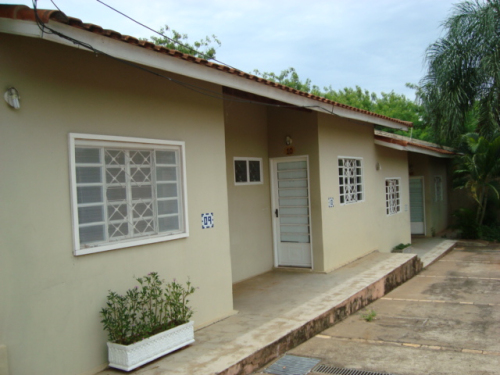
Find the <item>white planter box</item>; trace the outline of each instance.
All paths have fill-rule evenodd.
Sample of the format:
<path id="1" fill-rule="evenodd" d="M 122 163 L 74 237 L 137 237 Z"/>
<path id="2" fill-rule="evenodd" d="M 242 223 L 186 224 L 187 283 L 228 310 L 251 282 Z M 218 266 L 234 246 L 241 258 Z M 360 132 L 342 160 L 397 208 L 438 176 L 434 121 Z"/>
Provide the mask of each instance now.
<path id="1" fill-rule="evenodd" d="M 108 342 L 108 352 L 109 366 L 115 368 L 127 371 L 132 370 L 142 365 L 194 342 L 194 322 L 190 322 L 166 331 L 157 334 L 141 341 L 128 345 L 124 345 Z"/>

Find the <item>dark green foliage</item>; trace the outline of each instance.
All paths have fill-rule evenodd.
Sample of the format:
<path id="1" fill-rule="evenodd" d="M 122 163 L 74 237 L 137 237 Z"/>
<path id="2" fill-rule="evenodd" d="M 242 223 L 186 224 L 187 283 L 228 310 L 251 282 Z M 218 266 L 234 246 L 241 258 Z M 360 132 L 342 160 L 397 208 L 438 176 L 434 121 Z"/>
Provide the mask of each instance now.
<path id="1" fill-rule="evenodd" d="M 216 49 L 221 46 L 221 43 L 215 35 L 207 36 L 204 38 L 191 44 L 188 41 L 188 35 L 179 33 L 175 30 L 170 30 L 169 26 L 165 24 L 165 27 L 160 29 L 160 34 L 171 34 L 164 37 L 151 36 L 151 41 L 156 44 L 170 49 L 174 49 L 184 53 L 199 57 L 208 60 L 215 59 L 216 53 Z"/>
<path id="2" fill-rule="evenodd" d="M 481 1 L 477 0 L 455 4 L 451 15 L 443 24 L 447 34 L 428 47 L 427 52 L 428 73 L 420 83 L 418 94 L 425 108 L 428 123 L 433 124 L 438 136 L 443 139 L 452 140 L 467 132 L 476 131 L 487 137 L 492 137 L 498 130 L 500 122 L 500 34 L 499 30 L 500 18 L 500 0 Z"/>
<path id="3" fill-rule="evenodd" d="M 100 311 L 104 328 L 108 333 L 108 338 L 112 342 L 124 345 L 128 345 L 177 326 L 187 323 L 193 314 L 193 310 L 189 306 L 188 296 L 194 293 L 195 289 L 188 280 L 185 288 L 174 280 L 168 284 L 161 280 L 155 271 L 143 277 L 135 279 L 140 285 L 128 290 L 124 295 L 120 295 L 115 292 L 110 291 L 107 297 L 107 306 Z"/>
<path id="4" fill-rule="evenodd" d="M 479 238 L 479 226 L 475 220 L 475 211 L 465 208 L 458 209 L 453 215 L 454 221 L 453 228 L 459 230 L 460 234 L 459 233 L 460 238 L 465 239 L 475 239 Z"/>

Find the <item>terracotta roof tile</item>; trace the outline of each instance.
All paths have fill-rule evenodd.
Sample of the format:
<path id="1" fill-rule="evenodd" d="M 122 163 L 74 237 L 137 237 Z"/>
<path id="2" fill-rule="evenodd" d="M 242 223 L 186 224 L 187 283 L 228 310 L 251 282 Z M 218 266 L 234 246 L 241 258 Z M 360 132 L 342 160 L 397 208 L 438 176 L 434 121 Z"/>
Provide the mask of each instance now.
<path id="1" fill-rule="evenodd" d="M 157 46 L 149 42 L 143 42 L 131 36 L 123 35 L 113 30 L 103 29 L 101 26 L 88 23 L 83 23 L 80 19 L 72 17 L 68 17 L 62 12 L 55 10 L 41 10 L 39 9 L 37 13 L 42 22 L 46 23 L 50 20 L 60 22 L 76 28 L 84 30 L 130 44 L 136 46 L 161 53 L 168 54 L 174 57 L 212 68 L 242 77 L 305 97 L 334 106 L 361 113 L 396 123 L 405 126 L 411 127 L 413 123 L 406 121 L 392 118 L 343 104 L 321 97 L 294 89 L 238 70 L 233 68 L 211 62 L 198 57 L 182 53 L 176 50 L 166 48 Z M 22 20 L 35 21 L 33 9 L 23 5 L 12 5 L 0 4 L 0 17 Z"/>

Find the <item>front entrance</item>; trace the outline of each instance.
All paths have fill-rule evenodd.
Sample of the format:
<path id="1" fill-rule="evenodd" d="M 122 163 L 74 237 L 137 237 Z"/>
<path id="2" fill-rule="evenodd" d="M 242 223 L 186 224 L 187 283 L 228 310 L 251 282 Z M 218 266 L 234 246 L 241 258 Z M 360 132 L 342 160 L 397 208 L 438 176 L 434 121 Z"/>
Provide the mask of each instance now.
<path id="1" fill-rule="evenodd" d="M 308 157 L 288 157 L 271 159 L 272 200 L 275 256 L 275 266 L 288 267 L 303 267 L 312 268 L 309 188 Z"/>
<path id="2" fill-rule="evenodd" d="M 415 177 L 410 179 L 410 206 L 411 228 L 411 234 L 425 234 L 425 225 L 424 188 L 423 177 Z"/>

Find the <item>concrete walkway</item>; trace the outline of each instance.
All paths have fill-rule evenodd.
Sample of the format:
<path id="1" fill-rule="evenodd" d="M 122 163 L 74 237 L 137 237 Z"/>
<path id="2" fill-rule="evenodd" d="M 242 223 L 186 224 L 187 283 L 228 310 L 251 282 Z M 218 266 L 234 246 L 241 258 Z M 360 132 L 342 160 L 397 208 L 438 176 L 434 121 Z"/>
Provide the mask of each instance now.
<path id="1" fill-rule="evenodd" d="M 500 246 L 490 246 L 458 247 L 415 277 L 364 309 L 292 350 L 284 357 L 266 367 L 268 373 L 280 374 L 269 367 L 280 369 L 286 360 L 288 364 L 306 359 L 312 362 L 310 374 L 341 373 L 383 373 L 405 375 L 454 375 L 458 374 L 479 375 L 499 375 L 500 369 Z M 373 320 L 365 321 L 368 311 L 377 312 Z M 306 374 L 302 372 L 290 371 L 285 374 Z"/>
<path id="2" fill-rule="evenodd" d="M 276 270 L 234 285 L 234 309 L 239 310 L 237 314 L 195 332 L 195 344 L 159 359 L 132 372 L 136 374 L 158 375 L 163 374 L 198 374 L 202 375 L 221 374 L 248 374 L 360 309 L 416 275 L 422 269 L 422 261 L 414 254 L 391 254 L 375 252 L 328 274 Z M 429 258 L 439 256 L 454 245 L 453 241 L 440 240 L 428 247 L 424 255 L 431 254 Z M 107 369 L 99 374 L 106 375 L 123 373 L 117 370 Z"/>

